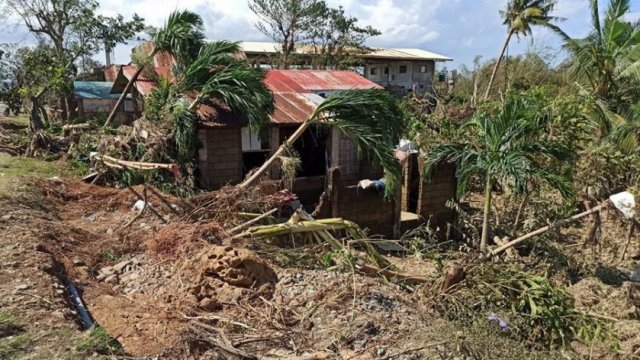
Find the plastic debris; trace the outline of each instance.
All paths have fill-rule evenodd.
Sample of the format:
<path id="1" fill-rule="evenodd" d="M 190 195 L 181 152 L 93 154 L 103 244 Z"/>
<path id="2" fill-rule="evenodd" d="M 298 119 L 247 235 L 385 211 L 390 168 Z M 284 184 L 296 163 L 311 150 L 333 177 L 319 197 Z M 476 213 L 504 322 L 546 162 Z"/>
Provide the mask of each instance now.
<path id="1" fill-rule="evenodd" d="M 614 205 L 627 219 L 631 219 L 635 217 L 635 200 L 634 195 L 626 191 L 621 193 L 615 194 L 610 196 L 610 200 Z"/>
<path id="2" fill-rule="evenodd" d="M 140 212 L 145 208 L 145 201 L 143 200 L 138 200 L 133 206 L 131 211 Z"/>
<path id="3" fill-rule="evenodd" d="M 509 329 L 507 322 L 498 317 L 495 313 L 491 312 L 488 317 L 487 319 L 491 322 L 497 322 L 501 329 L 504 330 L 505 330 Z"/>

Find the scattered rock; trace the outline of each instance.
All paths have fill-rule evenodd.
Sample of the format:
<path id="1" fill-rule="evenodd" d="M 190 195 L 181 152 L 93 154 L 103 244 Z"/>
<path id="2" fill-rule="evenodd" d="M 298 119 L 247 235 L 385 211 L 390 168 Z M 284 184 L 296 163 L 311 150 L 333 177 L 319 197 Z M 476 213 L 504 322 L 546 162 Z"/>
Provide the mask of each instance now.
<path id="1" fill-rule="evenodd" d="M 73 260 L 73 264 L 76 266 L 83 266 L 85 265 L 84 261 L 78 258 L 74 258 Z"/>
<path id="2" fill-rule="evenodd" d="M 131 263 L 131 260 L 126 260 L 117 264 L 112 267 L 115 272 L 120 273 L 125 269 L 125 267 Z"/>
<path id="3" fill-rule="evenodd" d="M 105 279 L 105 283 L 113 284 L 117 282 L 118 280 L 118 276 L 114 274 L 110 276 Z"/>
<path id="4" fill-rule="evenodd" d="M 15 286 L 15 289 L 21 291 L 26 290 L 30 288 L 30 285 L 26 284 L 22 284 Z"/>

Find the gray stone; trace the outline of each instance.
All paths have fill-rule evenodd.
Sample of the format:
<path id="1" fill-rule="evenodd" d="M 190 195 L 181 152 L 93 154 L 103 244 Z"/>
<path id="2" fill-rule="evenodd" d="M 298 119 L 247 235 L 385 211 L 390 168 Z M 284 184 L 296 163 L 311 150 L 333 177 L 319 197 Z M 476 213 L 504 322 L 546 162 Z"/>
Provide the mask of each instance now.
<path id="1" fill-rule="evenodd" d="M 126 260 L 117 264 L 112 267 L 114 271 L 119 273 L 123 271 L 126 266 L 130 264 L 130 260 Z"/>

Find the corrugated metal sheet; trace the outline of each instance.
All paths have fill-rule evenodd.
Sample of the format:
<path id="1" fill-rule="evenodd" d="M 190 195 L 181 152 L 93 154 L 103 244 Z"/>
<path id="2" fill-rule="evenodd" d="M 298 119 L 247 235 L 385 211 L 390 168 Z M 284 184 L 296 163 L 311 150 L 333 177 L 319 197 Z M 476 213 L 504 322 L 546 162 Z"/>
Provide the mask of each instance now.
<path id="1" fill-rule="evenodd" d="M 319 102 L 323 100 L 320 96 L 313 94 L 303 94 L 292 92 L 282 92 L 280 93 L 274 93 L 274 98 L 275 110 L 271 117 L 271 122 L 275 124 L 288 125 L 299 124 L 303 122 L 315 111 L 318 100 L 313 100 L 310 95 L 319 98 Z"/>
<path id="2" fill-rule="evenodd" d="M 74 81 L 74 93 L 76 99 L 118 99 L 119 94 L 111 94 L 110 91 L 113 85 L 113 82 L 87 81 Z"/>
<path id="3" fill-rule="evenodd" d="M 121 65 L 109 65 L 104 68 L 103 73 L 104 71 L 105 80 L 109 82 L 114 82 L 118 74 Z"/>
<path id="4" fill-rule="evenodd" d="M 373 58 L 378 59 L 401 60 L 422 60 L 445 61 L 452 61 L 453 59 L 449 57 L 421 49 L 395 48 L 377 48 L 369 53 L 359 55 L 362 59 Z M 272 42 L 241 42 L 241 50 L 247 54 L 256 55 L 272 55 L 280 51 L 281 44 Z M 305 55 L 313 53 L 313 48 L 309 46 L 297 46 L 295 53 Z"/>
<path id="5" fill-rule="evenodd" d="M 298 92 L 302 93 L 307 92 L 325 92 L 358 89 L 383 89 L 382 87 L 352 71 L 318 70 L 269 70 L 266 76 L 265 83 L 272 92 Z"/>
<path id="6" fill-rule="evenodd" d="M 352 71 L 314 70 L 269 70 L 266 75 L 265 84 L 273 92 L 275 109 L 271 119 L 272 123 L 281 125 L 292 124 L 299 124 L 305 121 L 315 110 L 318 104 L 325 100 L 318 93 L 357 89 L 383 89 L 382 87 Z"/>
<path id="7" fill-rule="evenodd" d="M 367 59 L 414 60 L 423 60 L 446 61 L 452 61 L 453 59 L 439 54 L 419 49 L 395 48 L 380 48 L 361 56 L 362 58 Z"/>
<path id="8" fill-rule="evenodd" d="M 155 82 L 146 78 L 141 74 L 140 74 L 135 82 L 135 86 L 139 93 L 145 96 L 149 94 L 155 87 Z M 131 65 L 126 65 L 122 67 L 122 73 L 128 82 L 132 78 L 137 70 L 137 66 L 134 64 L 129 64 Z"/>

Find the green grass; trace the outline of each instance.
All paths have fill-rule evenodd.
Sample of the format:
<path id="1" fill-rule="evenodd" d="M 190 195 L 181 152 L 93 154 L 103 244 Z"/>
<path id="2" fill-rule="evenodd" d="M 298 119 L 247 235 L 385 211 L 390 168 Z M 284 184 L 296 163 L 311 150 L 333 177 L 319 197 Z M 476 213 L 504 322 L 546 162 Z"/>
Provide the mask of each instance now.
<path id="1" fill-rule="evenodd" d="M 112 355 L 120 353 L 122 350 L 121 346 L 115 339 L 111 338 L 103 328 L 95 325 L 87 334 L 85 337 L 77 341 L 75 347 L 77 352 L 87 355 L 95 353 L 107 355 Z"/>
<path id="2" fill-rule="evenodd" d="M 32 338 L 27 334 L 21 334 L 19 335 L 13 336 L 2 339 L 0 339 L 0 360 L 9 359 L 15 358 L 19 353 L 23 352 L 24 347 L 30 343 Z"/>
<path id="3" fill-rule="evenodd" d="M 3 124 L 7 124 L 8 126 L 21 128 L 22 127 L 28 127 L 29 125 L 29 119 L 28 115 L 23 113 L 17 116 L 13 116 L 5 117 L 1 115 L 0 116 L 0 125 Z"/>
<path id="4" fill-rule="evenodd" d="M 20 157 L 14 157 L 4 153 L 0 153 L 0 194 L 7 194 L 16 188 L 20 183 L 20 177 L 30 177 L 49 178 L 55 176 L 59 176 L 63 174 L 67 171 L 66 165 L 59 162 L 50 162 L 34 158 Z"/>
<path id="5" fill-rule="evenodd" d="M 12 313 L 5 311 L 0 311 L 0 331 L 3 329 L 12 327 L 16 326 L 16 321 L 15 317 Z"/>

